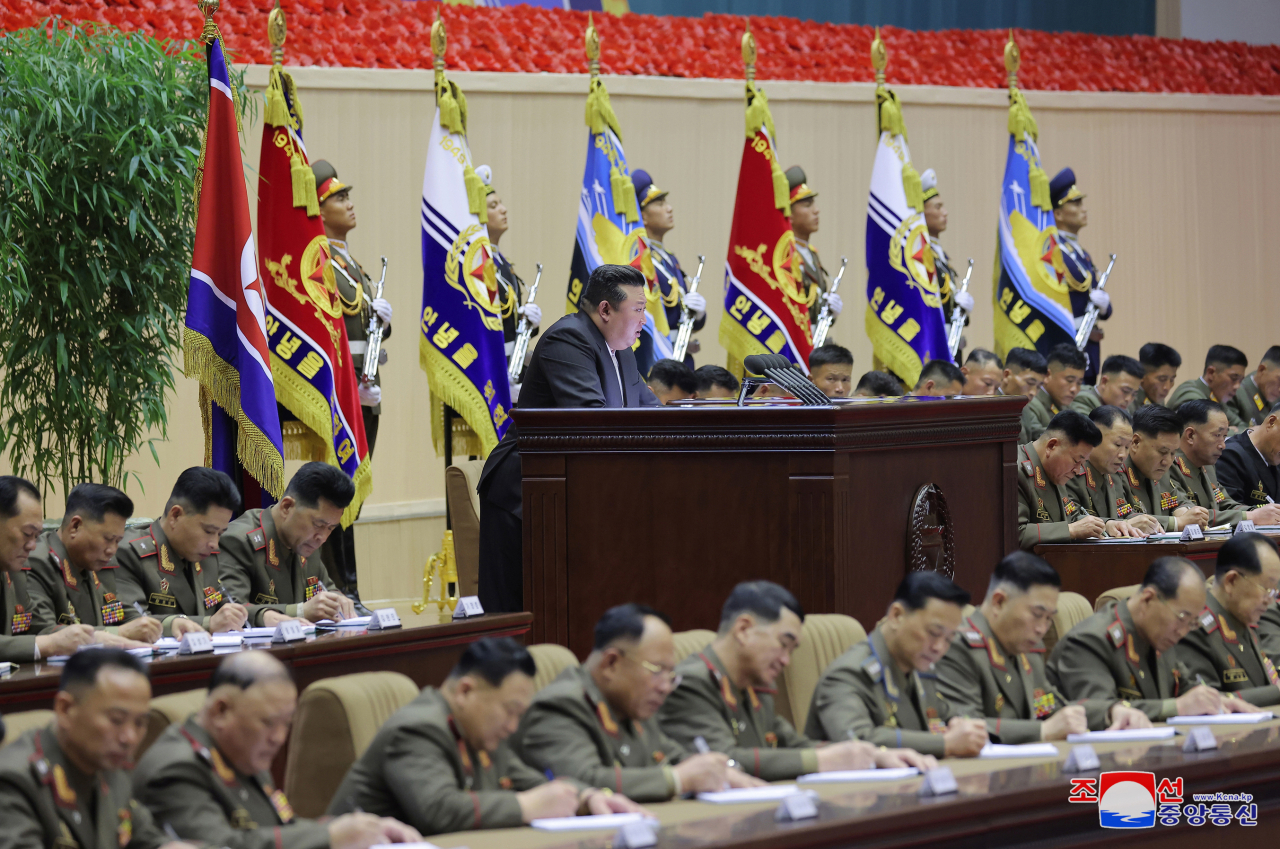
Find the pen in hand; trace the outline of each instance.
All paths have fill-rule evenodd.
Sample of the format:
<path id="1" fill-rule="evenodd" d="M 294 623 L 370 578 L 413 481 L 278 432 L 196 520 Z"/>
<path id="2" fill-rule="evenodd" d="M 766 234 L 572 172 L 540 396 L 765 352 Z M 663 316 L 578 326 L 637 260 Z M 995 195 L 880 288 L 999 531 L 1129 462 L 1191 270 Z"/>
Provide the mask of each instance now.
<path id="1" fill-rule="evenodd" d="M 694 746 L 699 754 L 708 754 L 712 751 L 703 736 L 699 735 L 694 738 Z M 726 790 L 731 789 L 727 781 L 726 781 L 723 788 Z"/>

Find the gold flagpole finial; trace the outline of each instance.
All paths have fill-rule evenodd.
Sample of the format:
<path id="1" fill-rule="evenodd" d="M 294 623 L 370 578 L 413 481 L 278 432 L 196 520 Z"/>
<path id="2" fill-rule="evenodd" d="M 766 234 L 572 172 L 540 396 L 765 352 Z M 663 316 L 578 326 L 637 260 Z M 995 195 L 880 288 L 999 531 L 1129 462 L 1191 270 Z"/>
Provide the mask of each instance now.
<path id="1" fill-rule="evenodd" d="M 201 36 L 201 40 L 206 43 L 211 43 L 218 35 L 218 31 L 212 19 L 213 15 L 218 11 L 220 5 L 219 0 L 198 0 L 196 5 L 204 17 L 204 21 Z"/>
<path id="2" fill-rule="evenodd" d="M 430 36 L 434 70 L 439 74 L 445 70 L 445 56 L 447 44 L 447 40 L 445 24 L 437 10 L 436 18 L 431 27 Z"/>
<path id="3" fill-rule="evenodd" d="M 1014 39 L 1013 30 L 1011 27 L 1009 33 L 1009 39 L 1004 49 L 1004 62 L 1008 77 L 1008 85 L 1011 90 L 1017 87 L 1017 74 L 1020 63 L 1020 53 L 1017 45 Z"/>
<path id="4" fill-rule="evenodd" d="M 887 50 L 876 26 L 874 36 L 870 51 L 870 57 L 875 73 L 875 79 L 877 86 L 883 86 L 885 82 L 885 69 L 887 65 Z"/>
<path id="5" fill-rule="evenodd" d="M 755 79 L 757 55 L 757 47 L 755 39 L 750 30 L 749 17 L 746 21 L 746 28 L 742 38 L 741 49 L 745 70 L 746 81 L 751 84 Z"/>
<path id="6" fill-rule="evenodd" d="M 600 41 L 598 32 L 594 26 L 592 15 L 589 11 L 588 20 L 588 26 L 585 32 L 584 41 L 585 52 L 589 63 L 590 78 L 594 79 L 599 75 L 600 67 Z"/>
<path id="7" fill-rule="evenodd" d="M 268 14 L 267 28 L 268 38 L 271 48 L 272 61 L 275 66 L 281 66 L 283 62 L 284 48 L 287 33 L 285 13 L 280 4 L 280 0 L 276 0 L 274 8 Z"/>

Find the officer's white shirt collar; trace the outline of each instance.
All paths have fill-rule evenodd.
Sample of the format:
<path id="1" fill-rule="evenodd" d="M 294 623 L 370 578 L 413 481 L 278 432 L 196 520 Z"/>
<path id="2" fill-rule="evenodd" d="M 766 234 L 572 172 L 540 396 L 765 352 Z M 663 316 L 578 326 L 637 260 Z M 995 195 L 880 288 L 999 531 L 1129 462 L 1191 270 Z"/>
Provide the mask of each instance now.
<path id="1" fill-rule="evenodd" d="M 606 347 L 609 352 L 615 371 L 617 377 L 620 394 L 625 405 L 626 398 L 620 373 L 620 367 L 618 362 L 616 352 L 606 343 Z"/>

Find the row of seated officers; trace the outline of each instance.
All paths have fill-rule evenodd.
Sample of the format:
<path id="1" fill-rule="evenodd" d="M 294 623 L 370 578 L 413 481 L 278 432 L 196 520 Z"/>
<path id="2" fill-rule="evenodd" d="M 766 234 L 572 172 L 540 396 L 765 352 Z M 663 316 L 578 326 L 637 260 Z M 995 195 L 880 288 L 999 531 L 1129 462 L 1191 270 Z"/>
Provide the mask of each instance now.
<path id="1" fill-rule="evenodd" d="M 664 615 L 637 603 L 610 608 L 596 624 L 592 654 L 537 693 L 532 655 L 512 638 L 486 638 L 469 645 L 441 687 L 428 687 L 387 721 L 345 777 L 323 822 L 296 819 L 268 770 L 288 734 L 298 695 L 287 669 L 267 652 L 244 652 L 225 658 L 211 679 L 203 709 L 186 721 L 169 727 L 130 771 L 130 760 L 146 724 L 150 689 L 144 664 L 116 647 L 75 653 L 65 665 L 51 726 L 29 732 L 0 752 L 0 847 L 150 847 L 185 841 L 248 849 L 319 847 L 354 849 L 466 829 L 517 826 L 542 817 L 629 811 L 691 793 L 755 785 L 817 771 L 904 766 L 933 769 L 939 758 L 977 756 L 988 742 L 1055 740 L 1089 729 L 1145 727 L 1173 716 L 1243 711 L 1280 702 L 1280 680 L 1253 630 L 1274 604 L 1280 577 L 1280 553 L 1268 537 L 1245 532 L 1224 544 L 1210 585 L 1191 562 L 1171 556 L 1153 562 L 1136 594 L 1106 606 L 1061 637 L 1047 658 L 1042 643 L 1058 605 L 1059 576 L 1045 560 L 1017 551 L 997 564 L 981 606 L 966 613 L 969 594 L 937 572 L 911 572 L 900 584 L 880 624 L 826 668 L 817 686 L 803 734 L 775 711 L 773 688 L 804 636 L 804 612 L 789 590 L 764 580 L 741 583 L 726 600 L 714 640 L 681 661 Z"/>

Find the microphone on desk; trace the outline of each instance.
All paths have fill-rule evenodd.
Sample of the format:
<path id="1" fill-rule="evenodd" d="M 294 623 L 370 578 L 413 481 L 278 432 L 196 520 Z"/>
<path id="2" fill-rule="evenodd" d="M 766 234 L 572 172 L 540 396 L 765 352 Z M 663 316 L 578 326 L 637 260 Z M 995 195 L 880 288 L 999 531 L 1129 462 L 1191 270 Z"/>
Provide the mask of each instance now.
<path id="1" fill-rule="evenodd" d="M 789 391 L 806 406 L 829 406 L 831 401 L 785 356 L 774 354 L 750 355 L 744 359 L 745 373 L 739 402 L 740 406 L 745 399 L 751 385 L 767 382 L 773 382 Z M 750 375 L 763 375 L 766 381 Z"/>

